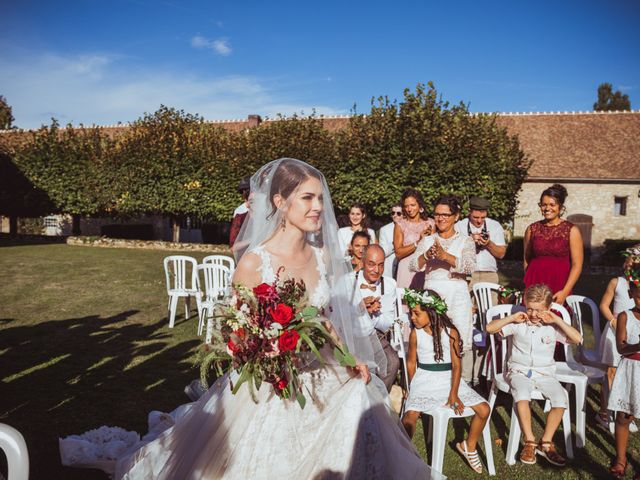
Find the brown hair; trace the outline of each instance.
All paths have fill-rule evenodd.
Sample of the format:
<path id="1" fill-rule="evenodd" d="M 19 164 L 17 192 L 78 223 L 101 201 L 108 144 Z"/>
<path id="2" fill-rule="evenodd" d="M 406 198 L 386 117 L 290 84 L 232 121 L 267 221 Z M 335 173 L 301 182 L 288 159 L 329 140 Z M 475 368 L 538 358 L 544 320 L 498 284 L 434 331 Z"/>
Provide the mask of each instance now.
<path id="1" fill-rule="evenodd" d="M 371 237 L 367 230 L 363 230 L 361 231 L 354 232 L 350 242 L 351 245 L 353 245 L 354 240 L 358 237 L 366 238 L 370 245 L 371 241 Z"/>
<path id="2" fill-rule="evenodd" d="M 438 313 L 434 308 L 421 304 L 416 305 L 428 314 L 431 326 L 434 350 L 434 361 L 443 361 L 442 335 L 441 334 L 443 330 L 450 339 L 450 335 L 446 332 L 445 328 L 457 331 L 459 340 L 458 345 L 458 349 L 455 353 L 458 357 L 462 358 L 463 343 L 458 330 L 446 313 Z M 429 295 L 441 299 L 441 298 L 434 290 L 426 289 L 425 292 Z"/>
<path id="3" fill-rule="evenodd" d="M 418 214 L 422 220 L 426 220 L 429 218 L 427 210 L 426 204 L 420 192 L 416 189 L 411 188 L 406 190 L 402 194 L 400 204 L 402 208 L 404 214 L 404 203 L 407 198 L 414 198 L 418 204 L 420 209 L 423 211 Z"/>
<path id="4" fill-rule="evenodd" d="M 548 307 L 550 306 L 553 300 L 553 294 L 550 288 L 545 284 L 535 284 L 526 288 L 524 294 L 524 298 L 525 302 L 529 302 L 544 303 Z"/>
<path id="5" fill-rule="evenodd" d="M 365 230 L 369 227 L 367 210 L 365 205 L 359 202 L 353 202 L 349 208 L 349 214 L 353 208 L 357 208 L 362 212 L 363 216 L 363 218 L 360 224 L 360 227 Z M 349 226 L 351 225 L 350 218 L 349 219 Z"/>
<path id="6" fill-rule="evenodd" d="M 449 207 L 452 214 L 458 214 L 461 210 L 461 203 L 458 197 L 451 195 L 444 195 L 437 199 L 434 203 L 434 209 L 438 205 L 445 205 Z"/>
<path id="7" fill-rule="evenodd" d="M 277 208 L 274 202 L 273 197 L 277 194 L 286 199 L 305 181 L 310 178 L 322 179 L 321 174 L 314 168 L 292 159 L 285 159 L 278 165 L 277 169 L 274 173 L 270 190 L 270 201 L 272 206 L 272 210 L 268 217 L 272 216 L 276 213 Z"/>

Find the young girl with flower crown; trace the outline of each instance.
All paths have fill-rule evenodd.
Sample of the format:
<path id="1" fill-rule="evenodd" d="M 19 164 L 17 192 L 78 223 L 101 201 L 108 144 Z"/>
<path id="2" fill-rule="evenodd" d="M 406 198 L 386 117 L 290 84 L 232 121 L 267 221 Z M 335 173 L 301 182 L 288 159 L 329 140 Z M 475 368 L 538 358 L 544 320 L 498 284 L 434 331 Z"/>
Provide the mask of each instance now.
<path id="1" fill-rule="evenodd" d="M 635 261 L 640 261 L 640 243 L 623 251 L 622 255 L 625 259 L 623 266 L 623 275 L 613 278 L 609 282 L 600 302 L 599 308 L 602 315 L 607 321 L 601 336 L 599 348 L 600 356 L 600 363 L 607 366 L 608 385 L 610 391 L 616 370 L 621 358 L 617 351 L 616 338 L 617 315 L 633 308 L 634 303 L 629 294 L 629 283 L 626 272 Z M 605 389 L 601 390 L 601 408 L 595 419 L 598 424 L 614 433 L 614 422 L 610 419 L 605 396 Z M 631 433 L 639 431 L 633 421 L 630 426 Z"/>
<path id="2" fill-rule="evenodd" d="M 640 417 L 640 262 L 632 264 L 625 273 L 629 284 L 629 293 L 634 303 L 634 307 L 619 314 L 617 319 L 616 332 L 617 349 L 621 357 L 613 382 L 609 398 L 608 409 L 616 412 L 615 426 L 616 458 L 610 472 L 614 478 L 622 478 L 625 474 L 627 462 L 626 457 L 626 452 L 628 445 L 629 427 L 634 418 Z M 636 472 L 634 480 L 640 480 L 640 472 Z"/>
<path id="3" fill-rule="evenodd" d="M 461 378 L 461 363 L 462 343 L 459 332 L 447 315 L 447 305 L 432 289 L 421 292 L 405 289 L 405 300 L 411 309 L 411 320 L 414 326 L 410 334 L 407 366 L 410 383 L 409 394 L 402 422 L 409 436 L 414 436 L 417 421 L 421 413 L 429 413 L 444 406 L 453 409 L 456 414 L 461 415 L 467 405 L 476 413 L 472 419 L 467 439 L 455 444 L 456 448 L 466 460 L 474 471 L 482 474 L 482 467 L 476 447 L 479 438 L 490 414 L 490 408 L 486 400 L 468 386 Z"/>

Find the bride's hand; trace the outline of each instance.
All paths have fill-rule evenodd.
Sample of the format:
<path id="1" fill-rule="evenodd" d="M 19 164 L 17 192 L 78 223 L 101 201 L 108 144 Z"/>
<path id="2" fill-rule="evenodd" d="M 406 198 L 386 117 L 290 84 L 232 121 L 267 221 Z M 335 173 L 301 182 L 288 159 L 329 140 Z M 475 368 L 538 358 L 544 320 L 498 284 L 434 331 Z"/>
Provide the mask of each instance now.
<path id="1" fill-rule="evenodd" d="M 371 375 L 369 371 L 368 366 L 365 364 L 357 364 L 353 369 L 356 373 L 360 375 L 367 385 L 369 383 L 371 379 Z"/>

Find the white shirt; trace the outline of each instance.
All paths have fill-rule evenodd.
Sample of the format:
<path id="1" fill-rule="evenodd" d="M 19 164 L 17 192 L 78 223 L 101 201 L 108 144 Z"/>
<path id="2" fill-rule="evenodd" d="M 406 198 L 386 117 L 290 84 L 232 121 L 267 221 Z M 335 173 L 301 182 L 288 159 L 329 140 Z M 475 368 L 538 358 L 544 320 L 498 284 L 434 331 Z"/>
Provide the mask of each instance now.
<path id="1" fill-rule="evenodd" d="M 369 285 L 364 276 L 364 272 L 350 272 L 350 280 L 355 283 L 354 301 L 358 302 L 362 302 L 364 297 L 374 296 L 380 298 L 381 309 L 374 314 L 368 314 L 365 309 L 365 313 L 369 318 L 374 328 L 382 332 L 386 332 L 392 327 L 393 323 L 398 317 L 396 310 L 396 303 L 397 299 L 396 292 L 397 284 L 393 278 L 384 276 L 377 282 L 375 291 L 367 288 L 360 288 L 361 285 Z M 384 280 L 384 294 L 383 296 L 381 287 Z"/>
<path id="2" fill-rule="evenodd" d="M 340 244 L 341 251 L 346 255 L 352 239 L 354 233 L 351 229 L 351 227 L 343 227 L 338 230 L 338 237 Z M 374 230 L 368 227 L 367 231 L 371 238 L 371 244 L 376 243 L 376 238 Z"/>
<path id="3" fill-rule="evenodd" d="M 249 210 L 247 205 L 246 202 L 243 202 L 242 204 L 235 209 L 233 215 L 235 217 L 237 215 L 243 214 L 248 212 Z"/>
<path id="4" fill-rule="evenodd" d="M 393 242 L 395 222 L 390 223 L 385 225 L 379 230 L 379 244 L 383 249 L 385 253 L 385 274 L 390 277 L 393 275 L 393 264 L 396 259 Z"/>
<path id="5" fill-rule="evenodd" d="M 476 271 L 489 272 L 497 272 L 497 262 L 495 257 L 491 254 L 487 248 L 483 248 L 477 251 L 476 262 Z M 506 245 L 503 227 L 496 221 L 486 217 L 485 222 L 487 232 L 491 241 L 498 246 L 504 246 Z M 466 218 L 456 223 L 455 229 L 463 235 L 468 235 L 468 226 L 472 233 L 482 233 L 483 227 L 476 227 L 472 224 L 469 224 L 469 218 Z"/>
<path id="6" fill-rule="evenodd" d="M 526 374 L 529 370 L 535 370 L 541 373 L 544 372 L 552 375 L 555 371 L 555 364 L 554 355 L 556 342 L 567 343 L 566 336 L 557 328 L 551 325 L 540 324 L 535 325 L 525 322 L 519 323 L 510 323 L 501 328 L 501 335 L 505 337 L 511 335 L 513 336 L 511 354 L 508 364 L 509 370 L 517 370 Z"/>

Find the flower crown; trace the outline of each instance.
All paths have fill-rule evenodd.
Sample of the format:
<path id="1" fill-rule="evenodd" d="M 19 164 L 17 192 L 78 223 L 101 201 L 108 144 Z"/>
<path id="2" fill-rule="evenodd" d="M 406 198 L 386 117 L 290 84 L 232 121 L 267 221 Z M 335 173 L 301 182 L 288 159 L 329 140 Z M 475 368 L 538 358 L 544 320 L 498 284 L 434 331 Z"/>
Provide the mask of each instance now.
<path id="1" fill-rule="evenodd" d="M 630 247 L 621 252 L 621 255 L 626 258 L 632 257 L 631 258 L 635 261 L 640 261 L 640 244 Z"/>
<path id="2" fill-rule="evenodd" d="M 640 287 L 640 269 L 636 268 L 637 269 L 629 268 L 624 273 L 626 279 L 637 288 Z"/>
<path id="3" fill-rule="evenodd" d="M 425 292 L 421 292 L 411 289 L 405 288 L 403 298 L 407 303 L 410 308 L 414 308 L 415 306 L 420 305 L 430 308 L 441 314 L 446 314 L 448 308 L 444 300 L 438 297 Z"/>

